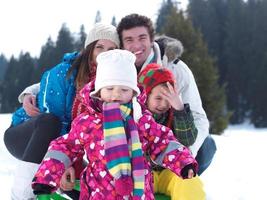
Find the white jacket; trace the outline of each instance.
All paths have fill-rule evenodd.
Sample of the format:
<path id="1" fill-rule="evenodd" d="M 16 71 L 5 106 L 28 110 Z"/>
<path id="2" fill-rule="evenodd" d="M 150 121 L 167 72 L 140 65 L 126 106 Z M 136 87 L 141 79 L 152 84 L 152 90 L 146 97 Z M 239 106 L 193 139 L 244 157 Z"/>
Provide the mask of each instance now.
<path id="1" fill-rule="evenodd" d="M 27 94 L 31 94 L 36 96 L 40 90 L 40 83 L 35 83 L 37 84 L 34 84 L 24 89 L 22 93 L 20 93 L 20 95 L 18 97 L 18 101 L 21 103 L 23 103 L 24 96 Z"/>

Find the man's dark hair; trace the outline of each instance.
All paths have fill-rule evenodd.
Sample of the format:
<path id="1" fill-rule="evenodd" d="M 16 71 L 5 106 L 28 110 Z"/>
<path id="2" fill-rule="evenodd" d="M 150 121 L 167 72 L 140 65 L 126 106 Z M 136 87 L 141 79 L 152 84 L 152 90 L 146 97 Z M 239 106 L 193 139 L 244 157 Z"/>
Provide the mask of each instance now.
<path id="1" fill-rule="evenodd" d="M 122 18 L 117 27 L 117 30 L 119 37 L 121 45 L 122 46 L 123 46 L 122 39 L 122 31 L 137 27 L 143 27 L 147 28 L 150 39 L 152 42 L 154 39 L 155 31 L 151 19 L 143 15 L 135 14 L 131 14 Z"/>

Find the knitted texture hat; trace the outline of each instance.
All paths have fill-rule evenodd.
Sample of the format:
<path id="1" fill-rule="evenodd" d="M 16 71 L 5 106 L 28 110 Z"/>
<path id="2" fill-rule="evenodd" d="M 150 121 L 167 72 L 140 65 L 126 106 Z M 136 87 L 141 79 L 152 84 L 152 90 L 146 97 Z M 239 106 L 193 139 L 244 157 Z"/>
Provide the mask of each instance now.
<path id="1" fill-rule="evenodd" d="M 98 65 L 97 65 L 95 85 L 95 90 L 89 94 L 91 95 L 89 96 L 96 97 L 100 89 L 107 86 L 117 85 L 126 86 L 132 89 L 136 92 L 136 95 L 139 95 L 140 91 L 137 85 L 137 73 L 136 68 L 134 64 L 136 59 L 135 55 L 130 52 L 126 50 L 115 49 L 115 50 L 106 51 L 98 55 L 96 59 Z"/>
<path id="2" fill-rule="evenodd" d="M 86 46 L 88 45 L 95 41 L 102 39 L 105 39 L 110 40 L 115 43 L 118 48 L 120 45 L 119 38 L 116 29 L 116 27 L 110 24 L 108 24 L 96 23 L 93 28 L 89 32 L 85 41 L 84 48 L 88 47 Z"/>
<path id="3" fill-rule="evenodd" d="M 148 64 L 141 72 L 138 77 L 138 81 L 141 86 L 145 89 L 147 95 L 148 94 L 149 94 L 154 87 L 162 83 L 170 82 L 173 86 L 175 81 L 173 74 L 169 69 L 162 67 L 159 65 L 155 63 L 150 63 L 152 64 Z"/>

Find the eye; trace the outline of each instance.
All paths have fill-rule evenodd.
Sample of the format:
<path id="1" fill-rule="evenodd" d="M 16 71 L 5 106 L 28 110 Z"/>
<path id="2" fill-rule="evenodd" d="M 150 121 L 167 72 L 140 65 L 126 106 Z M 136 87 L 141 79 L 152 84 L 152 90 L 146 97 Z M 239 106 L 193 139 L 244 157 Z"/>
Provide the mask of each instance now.
<path id="1" fill-rule="evenodd" d="M 106 87 L 106 90 L 110 91 L 113 90 L 113 87 Z"/>
<path id="2" fill-rule="evenodd" d="M 103 46 L 99 45 L 95 46 L 96 49 L 103 49 Z"/>
<path id="3" fill-rule="evenodd" d="M 147 37 L 146 35 L 142 35 L 140 38 L 140 40 L 144 41 L 145 39 L 146 41 Z"/>
<path id="4" fill-rule="evenodd" d="M 161 99 L 163 98 L 159 97 L 154 98 L 158 101 L 163 100 Z"/>
<path id="5" fill-rule="evenodd" d="M 126 38 L 124 41 L 124 42 L 129 43 L 130 43 L 134 40 L 131 38 Z"/>
<path id="6" fill-rule="evenodd" d="M 128 89 L 122 89 L 123 92 L 128 92 L 130 90 Z"/>

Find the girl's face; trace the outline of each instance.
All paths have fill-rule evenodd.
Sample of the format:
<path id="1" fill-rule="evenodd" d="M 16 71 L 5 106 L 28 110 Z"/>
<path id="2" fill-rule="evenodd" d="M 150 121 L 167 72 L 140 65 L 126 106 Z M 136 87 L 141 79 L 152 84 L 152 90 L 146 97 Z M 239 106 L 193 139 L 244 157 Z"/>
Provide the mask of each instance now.
<path id="1" fill-rule="evenodd" d="M 130 102 L 133 97 L 134 93 L 134 91 L 130 88 L 126 86 L 114 85 L 113 86 L 109 86 L 103 87 L 100 91 L 100 98 L 105 102 L 109 103 L 116 102 L 122 104 L 124 104 Z"/>
<path id="2" fill-rule="evenodd" d="M 170 104 L 167 100 L 162 97 L 161 92 L 162 89 L 167 89 L 161 83 L 153 88 L 148 96 L 147 103 L 147 108 L 154 114 L 162 114 L 166 112 L 170 109 L 171 105 Z"/>
<path id="3" fill-rule="evenodd" d="M 92 61 L 94 63 L 96 63 L 96 58 L 100 53 L 105 52 L 109 50 L 112 50 L 117 48 L 116 44 L 113 42 L 109 40 L 105 39 L 101 39 L 97 41 L 94 48 L 93 52 L 93 56 Z"/>

